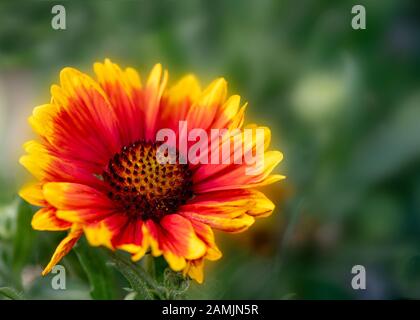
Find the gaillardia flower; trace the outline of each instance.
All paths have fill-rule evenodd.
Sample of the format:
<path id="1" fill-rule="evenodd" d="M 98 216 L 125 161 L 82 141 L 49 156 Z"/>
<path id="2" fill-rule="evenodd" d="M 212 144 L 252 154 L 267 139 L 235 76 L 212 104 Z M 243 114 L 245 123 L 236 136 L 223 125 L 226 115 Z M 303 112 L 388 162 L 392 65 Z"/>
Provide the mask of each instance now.
<path id="1" fill-rule="evenodd" d="M 270 173 L 283 157 L 279 151 L 267 151 L 271 134 L 268 128 L 252 125 L 248 127 L 263 129 L 263 149 L 264 163 L 261 172 L 251 175 L 245 173 L 249 163 L 223 160 L 219 163 L 179 161 L 163 163 L 158 160 L 158 148 L 162 143 L 155 138 L 160 128 L 168 128 L 180 136 L 179 122 L 184 121 L 191 128 L 200 128 L 208 132 L 212 129 L 227 129 L 221 136 L 219 147 L 223 141 L 244 140 L 243 129 L 245 106 L 241 106 L 239 95 L 227 96 L 227 84 L 223 78 L 218 79 L 202 90 L 194 75 L 187 75 L 171 86 L 167 87 L 168 74 L 158 63 L 143 84 L 137 72 L 130 68 L 123 70 L 108 60 L 94 64 L 96 80 L 72 68 L 64 68 L 60 74 L 60 85 L 51 86 L 51 102 L 35 108 L 29 122 L 39 138 L 27 142 L 24 146 L 27 154 L 20 158 L 20 162 L 37 180 L 23 187 L 19 194 L 26 201 L 41 208 L 33 216 L 32 227 L 38 230 L 59 231 L 68 230 L 68 234 L 60 243 L 43 272 L 44 276 L 68 253 L 83 234 L 92 246 L 105 246 L 112 250 L 120 249 L 131 253 L 133 261 L 140 260 L 147 251 L 154 256 L 163 256 L 173 270 L 180 271 L 201 283 L 203 279 L 203 259 L 216 260 L 222 256 L 214 240 L 213 229 L 229 232 L 239 232 L 245 230 L 254 223 L 255 218 L 270 215 L 275 205 L 255 188 L 281 180 L 283 176 Z M 261 141 L 254 139 L 242 145 L 243 151 L 253 151 Z M 209 141 L 203 141 L 207 148 L 215 148 Z M 180 158 L 182 151 L 174 146 Z M 187 148 L 192 148 L 193 143 L 188 141 Z M 234 149 L 227 156 L 233 157 Z M 236 134 L 226 134 L 235 130 Z"/>

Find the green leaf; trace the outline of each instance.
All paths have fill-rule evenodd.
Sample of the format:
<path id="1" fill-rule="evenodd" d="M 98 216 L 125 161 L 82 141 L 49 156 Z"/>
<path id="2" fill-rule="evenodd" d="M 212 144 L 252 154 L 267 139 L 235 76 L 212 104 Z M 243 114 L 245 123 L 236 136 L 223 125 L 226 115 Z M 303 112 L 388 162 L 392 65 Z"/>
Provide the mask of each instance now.
<path id="1" fill-rule="evenodd" d="M 1 287 L 0 290 L 0 295 L 12 300 L 23 300 L 23 294 L 14 289 L 10 287 Z"/>
<path id="2" fill-rule="evenodd" d="M 19 274 L 31 255 L 32 249 L 35 233 L 31 226 L 31 222 L 33 213 L 32 207 L 28 204 L 20 199 L 17 208 L 17 212 L 16 233 L 14 239 L 13 246 L 13 250 L 12 267 L 15 273 Z"/>
<path id="3" fill-rule="evenodd" d="M 85 239 L 80 239 L 78 244 L 74 249 L 82 267 L 86 273 L 91 287 L 91 298 L 99 300 L 108 300 L 116 298 L 116 289 L 114 273 L 112 271 L 107 265 L 107 258 L 103 251 L 99 249 L 90 247 L 87 244 Z"/>

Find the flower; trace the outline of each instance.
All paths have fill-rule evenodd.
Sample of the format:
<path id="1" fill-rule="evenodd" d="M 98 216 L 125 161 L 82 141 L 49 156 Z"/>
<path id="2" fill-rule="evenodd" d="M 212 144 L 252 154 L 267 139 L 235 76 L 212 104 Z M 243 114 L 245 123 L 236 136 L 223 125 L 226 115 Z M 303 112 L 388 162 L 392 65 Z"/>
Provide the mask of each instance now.
<path id="1" fill-rule="evenodd" d="M 173 270 L 180 271 L 201 283 L 203 279 L 203 260 L 218 260 L 222 255 L 215 242 L 213 229 L 229 232 L 242 232 L 253 224 L 256 217 L 268 216 L 274 210 L 274 204 L 255 188 L 280 180 L 284 177 L 270 172 L 283 159 L 279 151 L 267 151 L 271 131 L 265 127 L 250 126 L 264 131 L 264 168 L 259 174 L 246 175 L 247 163 L 198 164 L 164 163 L 157 162 L 158 148 L 162 143 L 156 140 L 156 134 L 160 128 L 170 128 L 179 135 L 179 120 L 187 121 L 190 128 L 225 128 L 230 132 L 243 127 L 245 105 L 240 107 L 240 97 L 236 95 L 227 98 L 227 82 L 221 77 L 202 90 L 195 76 L 187 75 L 171 87 L 167 87 L 168 74 L 159 64 L 155 65 L 144 84 L 135 70 L 131 68 L 123 70 L 106 58 L 104 63 L 94 63 L 96 80 L 72 68 L 64 68 L 60 74 L 60 85 L 51 86 L 52 102 L 35 108 L 28 121 L 39 137 L 26 143 L 24 147 L 27 153 L 20 158 L 20 162 L 37 180 L 23 187 L 18 194 L 26 201 L 41 208 L 33 216 L 32 227 L 37 230 L 59 231 L 68 230 L 68 234 L 60 243 L 43 272 L 44 276 L 68 253 L 84 233 L 91 246 L 105 246 L 112 250 L 120 249 L 130 253 L 134 262 L 150 251 L 153 256 L 163 256 Z M 233 135 L 224 135 L 222 139 L 230 141 L 238 137 L 243 141 L 244 134 L 240 131 Z M 255 140 L 243 146 L 244 150 L 253 151 L 259 141 Z"/>

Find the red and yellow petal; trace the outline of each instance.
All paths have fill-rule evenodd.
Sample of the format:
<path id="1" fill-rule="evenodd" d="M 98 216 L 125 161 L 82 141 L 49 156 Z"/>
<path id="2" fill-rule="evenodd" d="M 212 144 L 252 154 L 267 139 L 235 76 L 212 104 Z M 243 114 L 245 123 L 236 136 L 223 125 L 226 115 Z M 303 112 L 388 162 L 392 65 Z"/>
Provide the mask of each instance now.
<path id="1" fill-rule="evenodd" d="M 133 261 L 140 260 L 149 248 L 149 240 L 143 221 L 139 220 L 132 220 L 129 218 L 122 212 L 116 212 L 98 221 L 82 225 L 84 232 L 89 243 L 93 246 L 104 246 L 112 250 L 119 249 L 129 252 L 132 256 Z"/>
<path id="2" fill-rule="evenodd" d="M 37 112 L 43 115 L 42 117 L 33 115 L 31 121 L 33 127 L 38 128 L 46 125 L 49 129 L 41 135 L 49 144 L 48 149 L 65 159 L 83 161 L 99 168 L 120 148 L 120 140 L 116 115 L 104 91 L 95 81 L 88 76 L 72 68 L 64 68 L 60 74 L 60 86 L 54 84 L 51 88 L 52 100 L 51 104 L 55 106 L 42 112 Z"/>
<path id="3" fill-rule="evenodd" d="M 201 88 L 197 78 L 193 75 L 190 74 L 183 77 L 174 85 L 167 90 L 162 98 L 161 107 L 162 114 L 160 115 L 161 119 L 161 127 L 170 129 L 178 134 L 179 122 L 186 120 L 187 115 L 191 107 L 201 95 Z"/>
<path id="4" fill-rule="evenodd" d="M 70 210 L 57 210 L 56 214 L 58 218 L 71 223 L 76 223 L 80 224 L 96 222 L 101 220 L 116 213 L 116 210 L 113 208 L 98 208 L 92 207 L 90 208 L 81 208 Z"/>
<path id="5" fill-rule="evenodd" d="M 92 246 L 104 246 L 110 249 L 114 250 L 115 248 L 112 242 L 113 238 L 117 235 L 127 222 L 127 218 L 122 214 L 116 213 L 105 218 L 101 220 L 85 224 L 83 224 L 83 230 L 88 241 Z"/>
<path id="6" fill-rule="evenodd" d="M 31 222 L 32 228 L 36 230 L 49 231 L 59 231 L 68 229 L 73 225 L 70 223 L 57 217 L 56 209 L 52 207 L 45 207 L 37 211 L 34 215 Z"/>
<path id="7" fill-rule="evenodd" d="M 152 254 L 156 256 L 162 254 L 165 258 L 172 269 L 176 271 L 179 271 L 186 267 L 186 260 L 192 260 L 197 259 L 205 255 L 206 251 L 206 245 L 197 235 L 190 221 L 178 214 L 164 216 L 158 224 L 150 220 L 146 221 L 146 224 L 151 241 Z"/>
<path id="8" fill-rule="evenodd" d="M 194 178 L 195 182 L 194 187 L 195 192 L 200 193 L 233 189 L 254 188 L 273 183 L 280 180 L 284 179 L 285 177 L 281 175 L 269 175 L 277 165 L 283 158 L 283 154 L 278 151 L 269 151 L 264 153 L 264 166 L 262 172 L 258 174 L 247 174 L 246 170 L 248 166 L 246 164 L 236 165 L 229 165 L 229 170 L 224 169 L 213 174 L 211 177 L 204 180 L 200 180 L 200 174 L 195 173 Z"/>
<path id="9" fill-rule="evenodd" d="M 253 163 L 247 163 L 246 154 L 249 153 L 253 155 L 257 152 L 266 151 L 269 145 L 271 138 L 271 133 L 270 128 L 253 125 L 249 125 L 244 129 L 251 130 L 251 135 L 244 136 L 246 132 L 238 129 L 225 131 L 221 136 L 217 136 L 210 144 L 208 153 L 211 155 L 215 154 L 219 154 L 219 162 L 216 164 L 202 164 L 194 171 L 194 180 L 202 183 L 207 180 L 211 179 L 226 172 L 230 172 L 234 169 L 238 170 L 242 168 L 243 174 L 247 174 L 245 170 L 257 165 Z M 226 144 L 229 148 L 227 154 L 224 150 Z M 263 146 L 263 150 L 261 147 L 258 151 L 256 146 Z M 257 130 L 260 130 L 263 134 L 257 134 Z M 263 161 L 265 159 L 266 153 L 264 155 Z M 237 160 L 239 160 L 239 164 L 237 164 Z"/>
<path id="10" fill-rule="evenodd" d="M 83 226 L 83 230 L 88 241 L 90 245 L 95 246 L 104 246 L 110 249 L 114 249 L 111 241 L 114 234 L 115 233 L 111 232 L 103 220 L 101 222 L 88 224 Z"/>
<path id="11" fill-rule="evenodd" d="M 220 250 L 216 244 L 213 231 L 209 225 L 194 220 L 190 220 L 191 223 L 197 235 L 206 245 L 207 246 L 206 253 L 204 256 L 207 259 L 213 261 L 220 259 L 222 256 L 222 254 Z"/>
<path id="12" fill-rule="evenodd" d="M 49 204 L 57 208 L 57 217 L 63 220 L 73 223 L 89 223 L 95 221 L 99 221 L 115 213 L 116 209 L 114 204 L 106 195 L 94 188 L 82 184 L 58 182 L 53 182 L 47 183 L 43 186 L 43 193 L 45 198 Z"/>
<path id="13" fill-rule="evenodd" d="M 156 64 L 153 68 L 147 80 L 146 85 L 143 91 L 142 99 L 142 105 L 144 112 L 145 134 L 145 139 L 154 141 L 155 140 L 158 123 L 158 118 L 160 111 L 160 102 L 165 89 L 168 78 L 168 72 L 165 70 L 163 70 L 161 64 Z"/>
<path id="14" fill-rule="evenodd" d="M 54 132 L 53 121 L 59 110 L 57 106 L 53 104 L 46 104 L 35 107 L 32 114 L 28 119 L 28 121 L 35 132 L 42 137 L 45 137 L 46 141 L 52 139 Z"/>
<path id="15" fill-rule="evenodd" d="M 19 191 L 19 196 L 23 199 L 29 203 L 33 205 L 42 207 L 48 205 L 48 202 L 46 201 L 42 190 L 43 184 L 38 182 L 31 182 L 33 183 L 29 183 L 22 187 Z"/>
<path id="16" fill-rule="evenodd" d="M 221 105 L 225 102 L 226 97 L 227 93 L 227 84 L 225 79 L 220 78 L 215 80 L 205 89 L 203 91 L 200 96 L 197 100 L 190 108 L 185 118 L 190 128 L 199 128 L 207 130 L 213 122 Z"/>
<path id="17" fill-rule="evenodd" d="M 243 123 L 243 112 L 246 108 L 246 104 L 241 107 L 240 104 L 240 95 L 233 95 L 227 99 L 227 101 L 223 103 L 215 117 L 215 119 L 211 126 L 212 130 L 213 129 L 225 128 L 230 130 L 237 129 L 241 127 Z"/>
<path id="18" fill-rule="evenodd" d="M 42 273 L 44 276 L 49 273 L 56 264 L 71 250 L 81 236 L 82 234 L 82 230 L 80 226 L 74 225 L 68 235 L 62 240 L 56 249 L 50 261 L 46 267 L 44 269 Z"/>
<path id="19" fill-rule="evenodd" d="M 92 173 L 92 168 L 88 163 L 77 160 L 72 160 L 61 158 L 55 154 L 44 144 L 34 140 L 24 143 L 24 148 L 27 154 L 22 156 L 19 161 L 30 173 L 42 183 L 49 181 L 77 181 L 92 185 L 97 185 L 99 181 Z M 32 191 L 36 191 L 33 188 Z"/>
<path id="20" fill-rule="evenodd" d="M 213 228 L 228 232 L 240 232 L 245 230 L 251 226 L 254 222 L 256 217 L 264 217 L 270 215 L 274 209 L 274 204 L 262 193 L 253 189 L 236 189 L 238 190 L 221 191 L 206 193 L 197 195 L 186 204 L 179 208 L 180 214 L 194 222 L 205 224 Z"/>
<path id="21" fill-rule="evenodd" d="M 181 207 L 181 210 L 200 212 L 204 210 L 210 210 L 213 208 L 238 209 L 247 214 L 256 217 L 265 217 L 271 214 L 275 207 L 272 201 L 265 196 L 262 192 L 254 189 L 233 189 L 235 190 L 211 192 L 198 195 L 187 204 Z"/>
<path id="22" fill-rule="evenodd" d="M 178 108 L 178 110 L 173 110 L 173 112 L 179 112 L 180 116 L 177 119 L 183 119 L 186 115 L 186 110 L 179 106 L 184 103 L 186 99 L 193 103 L 197 101 L 201 94 L 201 87 L 197 78 L 192 74 L 188 74 L 180 79 L 176 84 L 169 88 L 165 94 L 165 98 L 167 99 L 169 105 L 173 108 Z"/>
<path id="23" fill-rule="evenodd" d="M 112 239 L 112 244 L 115 248 L 123 250 L 128 252 L 132 254 L 132 260 L 136 261 L 142 258 L 146 252 L 148 248 L 149 244 L 147 235 L 144 231 L 145 228 L 143 220 L 137 219 L 132 221 L 128 220 L 125 224 L 120 230 Z"/>
<path id="24" fill-rule="evenodd" d="M 52 164 L 54 160 L 52 156 L 48 152 L 44 145 L 36 141 L 32 140 L 25 143 L 23 147 L 27 153 L 26 155 L 20 157 L 19 162 L 22 165 L 37 179 L 40 180 L 53 179 L 55 176 L 55 168 Z"/>
<path id="25" fill-rule="evenodd" d="M 134 69 L 130 68 L 123 70 L 117 65 L 107 59 L 102 63 L 94 63 L 94 70 L 100 85 L 106 94 L 115 113 L 118 123 L 118 129 L 121 137 L 121 141 L 124 145 L 143 138 L 144 124 L 141 120 L 144 118 L 144 111 L 141 105 L 142 86 L 140 76 Z"/>
<path id="26" fill-rule="evenodd" d="M 236 233 L 244 231 L 248 229 L 255 221 L 253 217 L 242 212 L 242 210 L 211 210 L 199 213 L 186 211 L 179 214 L 190 220 L 193 220 L 201 223 L 206 224 L 215 229 L 221 230 L 225 232 Z"/>
<path id="27" fill-rule="evenodd" d="M 195 259 L 197 260 L 192 260 L 188 261 L 186 266 L 183 271 L 183 274 L 188 276 L 192 279 L 196 281 L 200 284 L 202 284 L 204 280 L 204 270 L 203 272 L 204 266 L 204 259 Z"/>
<path id="28" fill-rule="evenodd" d="M 63 210 L 68 210 L 88 208 L 103 209 L 110 209 L 114 208 L 114 203 L 102 192 L 89 186 L 83 184 L 60 182 L 50 182 L 43 185 L 43 193 L 46 200 L 52 205 L 58 209 Z"/>

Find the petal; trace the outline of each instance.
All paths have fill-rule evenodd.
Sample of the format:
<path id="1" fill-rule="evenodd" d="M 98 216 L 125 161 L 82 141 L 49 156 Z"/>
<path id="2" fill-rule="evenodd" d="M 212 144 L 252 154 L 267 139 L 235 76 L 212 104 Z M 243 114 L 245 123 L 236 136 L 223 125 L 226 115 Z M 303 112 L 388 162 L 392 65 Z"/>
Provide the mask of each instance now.
<path id="1" fill-rule="evenodd" d="M 186 120 L 190 128 L 195 128 L 208 129 L 212 123 L 220 107 L 224 102 L 226 98 L 227 92 L 227 84 L 225 79 L 220 78 L 213 81 L 202 93 L 200 97 L 197 102 L 192 105 L 187 115 Z"/>
<path id="2" fill-rule="evenodd" d="M 137 261 L 143 257 L 149 247 L 149 243 L 147 233 L 144 224 L 141 220 L 136 220 L 130 219 L 123 213 L 117 212 L 99 221 L 82 226 L 88 241 L 93 246 L 105 246 L 112 250 L 117 249 L 124 250 L 132 254 L 133 261 Z"/>
<path id="3" fill-rule="evenodd" d="M 146 233 L 149 240 L 152 255 L 155 257 L 162 255 L 162 250 L 160 249 L 159 240 L 159 225 L 150 220 L 149 220 L 145 222 L 145 226 L 144 231 Z"/>
<path id="4" fill-rule="evenodd" d="M 229 196 L 229 192 L 223 192 L 226 194 L 217 193 L 198 195 L 187 204 L 180 207 L 179 210 L 181 214 L 191 220 L 206 224 L 213 228 L 228 232 L 241 232 L 249 228 L 254 223 L 255 219 L 248 212 L 256 202 L 251 199 L 247 199 L 245 195 L 239 200 L 240 196 L 232 194 Z M 256 208 L 255 208 L 252 210 L 261 210 Z"/>
<path id="5" fill-rule="evenodd" d="M 66 230 L 70 228 L 72 224 L 57 217 L 56 213 L 56 209 L 51 207 L 46 207 L 48 208 L 43 208 L 37 211 L 34 215 L 31 222 L 32 228 L 36 230 L 49 231 L 55 231 Z"/>
<path id="6" fill-rule="evenodd" d="M 124 227 L 127 222 L 127 217 L 123 214 L 116 213 L 102 220 L 88 224 L 83 225 L 83 229 L 87 239 L 91 246 L 104 246 L 110 249 L 115 249 L 112 243 L 114 237 L 119 234 L 120 230 Z"/>
<path id="7" fill-rule="evenodd" d="M 150 140 L 154 140 L 156 136 L 156 132 L 158 116 L 160 111 L 160 105 L 161 99 L 167 82 L 168 76 L 167 70 L 163 71 L 161 64 L 156 64 L 152 70 L 147 80 L 146 86 L 144 90 L 143 99 L 143 104 L 145 120 L 146 130 L 145 135 L 146 139 Z"/>
<path id="8" fill-rule="evenodd" d="M 221 136 L 216 136 L 210 143 L 209 157 L 215 154 L 219 154 L 219 162 L 215 164 L 203 164 L 195 170 L 194 179 L 201 182 L 217 174 L 231 171 L 236 168 L 243 166 L 244 171 L 248 166 L 245 157 L 246 153 L 256 154 L 257 150 L 257 146 L 264 144 L 264 151 L 268 148 L 271 138 L 271 133 L 270 128 L 253 125 L 251 125 L 244 129 L 252 130 L 252 139 L 247 135 L 245 135 L 245 131 L 237 130 L 231 130 L 226 132 Z M 224 152 L 225 145 L 229 146 L 228 152 Z M 257 130 L 262 130 L 263 135 L 257 134 Z M 237 160 L 240 160 L 240 164 L 236 164 Z M 250 166 L 255 164 L 251 163 Z"/>
<path id="9" fill-rule="evenodd" d="M 126 223 L 120 230 L 112 239 L 112 243 L 115 248 L 124 250 L 132 254 L 133 261 L 136 261 L 142 258 L 146 252 L 148 248 L 148 244 L 147 237 L 144 232 L 144 224 L 142 220 L 138 219 L 127 219 Z"/>
<path id="10" fill-rule="evenodd" d="M 29 203 L 33 205 L 42 207 L 43 206 L 47 206 L 47 202 L 44 197 L 42 189 L 42 183 L 31 183 L 26 185 L 19 190 L 19 196 Z"/>
<path id="11" fill-rule="evenodd" d="M 80 208 L 72 210 L 57 210 L 56 214 L 58 218 L 73 223 L 92 223 L 97 222 L 106 218 L 107 217 L 112 215 L 116 213 L 116 209 L 112 208 L 99 208 L 94 207 L 90 208 Z"/>
<path id="12" fill-rule="evenodd" d="M 51 104 L 55 106 L 42 111 L 36 111 L 30 120 L 34 128 L 45 126 L 49 129 L 43 132 L 38 131 L 48 143 L 48 150 L 67 160 L 76 160 L 89 163 L 99 171 L 107 160 L 119 149 L 121 144 L 116 116 L 105 93 L 99 85 L 88 76 L 72 68 L 64 68 L 60 74 L 60 86 L 54 85 L 51 88 L 52 100 Z"/>
<path id="13" fill-rule="evenodd" d="M 170 214 L 162 218 L 158 224 L 157 224 L 149 219 L 146 223 L 149 233 L 159 245 L 158 251 L 162 252 L 165 258 L 172 269 L 176 271 L 182 270 L 185 267 L 186 259 L 193 260 L 202 257 L 206 252 L 206 246 L 204 242 L 198 238 L 190 221 L 177 214 Z M 153 245 L 152 247 L 152 254 L 153 252 Z"/>
<path id="14" fill-rule="evenodd" d="M 42 274 L 44 276 L 49 273 L 56 264 L 70 251 L 81 236 L 82 234 L 82 230 L 77 226 L 76 226 L 72 228 L 72 229 L 69 233 L 60 243 L 56 249 L 50 261 L 43 271 Z"/>
<path id="15" fill-rule="evenodd" d="M 123 88 L 128 96 L 131 94 L 133 89 L 141 89 L 142 86 L 140 77 L 136 70 L 132 68 L 128 68 L 123 71 L 118 65 L 114 63 L 109 59 L 105 59 L 104 63 L 94 63 L 94 71 L 98 79 L 98 81 L 101 86 L 108 83 L 111 84 L 120 83 Z M 110 97 L 110 95 L 107 96 Z"/>
<path id="16" fill-rule="evenodd" d="M 186 264 L 186 262 L 185 258 L 176 254 L 175 254 L 170 250 L 165 250 L 163 253 L 163 255 L 165 259 L 168 263 L 172 270 L 176 271 L 180 271 L 185 268 Z"/>
<path id="17" fill-rule="evenodd" d="M 52 164 L 54 160 L 52 156 L 48 152 L 44 146 L 40 143 L 32 140 L 25 143 L 24 148 L 28 154 L 20 157 L 19 162 L 22 165 L 36 178 L 40 180 L 51 178 L 55 176 L 55 172 L 54 168 Z"/>
<path id="18" fill-rule="evenodd" d="M 225 128 L 234 129 L 238 128 L 242 125 L 243 121 L 243 115 L 246 105 L 246 104 L 240 109 L 240 95 L 233 95 L 221 106 L 219 110 L 211 127 L 212 129 L 221 128 Z"/>
<path id="19" fill-rule="evenodd" d="M 244 104 L 239 110 L 236 115 L 232 118 L 230 122 L 228 122 L 227 127 L 230 130 L 238 129 L 242 128 L 244 121 L 245 113 L 247 106 L 247 104 Z"/>
<path id="20" fill-rule="evenodd" d="M 87 208 L 90 209 L 112 209 L 114 206 L 113 202 L 103 193 L 93 188 L 83 184 L 59 182 L 53 182 L 49 183 L 46 183 L 43 188 L 43 192 L 45 197 L 49 203 L 58 209 L 63 210 L 70 210 Z"/>
<path id="21" fill-rule="evenodd" d="M 162 123 L 161 128 L 168 128 L 174 130 L 177 134 L 179 126 L 179 121 L 186 120 L 186 117 L 191 105 L 195 103 L 200 96 L 201 92 L 200 84 L 195 76 L 190 74 L 181 78 L 177 83 L 167 90 L 162 100 L 161 110 L 162 109 L 161 119 Z"/>
<path id="22" fill-rule="evenodd" d="M 219 259 L 223 256 L 216 244 L 213 231 L 208 225 L 194 220 L 190 220 L 191 223 L 197 235 L 207 246 L 207 248 L 205 256 L 204 256 L 206 259 L 214 261 Z"/>
<path id="23" fill-rule="evenodd" d="M 255 222 L 254 218 L 246 214 L 238 214 L 237 215 L 238 211 L 227 211 L 218 209 L 220 210 L 215 210 L 198 213 L 194 212 L 190 212 L 186 211 L 180 212 L 180 214 L 190 220 L 192 220 L 209 225 L 210 227 L 227 232 L 234 233 L 245 231 L 247 229 Z"/>
<path id="24" fill-rule="evenodd" d="M 54 117 L 55 117 L 59 110 L 56 105 L 52 104 L 44 104 L 34 108 L 32 114 L 28 119 L 28 121 L 32 127 L 35 132 L 41 136 L 46 137 L 51 137 L 53 134 L 53 125 L 52 127 Z"/>
<path id="25" fill-rule="evenodd" d="M 185 101 L 185 99 L 189 99 L 191 102 L 195 102 L 201 93 L 201 88 L 198 80 L 193 74 L 188 74 L 180 79 L 176 84 L 169 88 L 166 94 L 169 104 L 173 106 L 177 106 Z"/>
<path id="26" fill-rule="evenodd" d="M 24 149 L 28 154 L 21 157 L 19 161 L 33 176 L 42 181 L 74 181 L 83 182 L 92 185 L 96 185 L 101 181 L 92 174 L 92 168 L 88 163 L 74 160 L 70 160 L 58 157 L 48 149 L 46 146 L 39 142 L 32 140 L 24 143 Z"/>
<path id="27" fill-rule="evenodd" d="M 211 175 L 202 171 L 194 174 L 194 191 L 197 193 L 243 188 L 255 188 L 255 187 L 269 184 L 285 178 L 284 176 L 278 175 L 269 176 L 270 174 L 280 161 L 282 160 L 283 156 L 281 152 L 277 151 L 269 151 L 264 153 L 264 166 L 262 173 L 254 175 L 246 174 L 247 164 L 237 165 L 232 165 Z M 211 178 L 203 180 L 199 178 L 205 175 Z"/>
<path id="28" fill-rule="evenodd" d="M 196 259 L 198 260 L 194 260 L 188 261 L 186 268 L 185 268 L 183 273 L 188 275 L 190 278 L 195 280 L 200 284 L 202 284 L 204 280 L 204 271 L 203 273 L 204 265 L 204 260 L 202 259 Z"/>
<path id="29" fill-rule="evenodd" d="M 220 191 L 205 193 L 198 195 L 188 202 L 189 203 L 181 207 L 182 210 L 189 211 L 211 210 L 213 208 L 225 208 L 242 210 L 240 212 L 256 217 L 265 217 L 271 214 L 275 207 L 272 201 L 267 198 L 262 192 L 254 189 L 233 189 L 235 190 Z"/>
<path id="30" fill-rule="evenodd" d="M 118 127 L 123 145 L 128 144 L 143 138 L 143 123 L 144 113 L 140 104 L 141 100 L 141 82 L 140 77 L 134 69 L 129 68 L 123 71 L 119 66 L 107 59 L 102 63 L 94 63 L 94 70 L 97 76 L 99 84 L 106 94 L 115 112 L 116 117 L 118 121 Z"/>
<path id="31" fill-rule="evenodd" d="M 204 255 L 206 249 L 205 245 L 197 236 L 194 229 L 189 221 L 183 217 L 177 214 L 170 214 L 161 219 L 160 224 L 163 232 L 164 238 L 169 243 L 166 243 L 167 247 L 171 247 L 174 249 L 174 253 L 183 256 L 187 259 L 196 259 Z"/>
<path id="32" fill-rule="evenodd" d="M 274 209 L 274 204 L 262 193 L 256 190 L 250 189 L 236 189 L 234 190 L 220 191 L 201 194 L 197 195 L 186 204 L 179 208 L 180 213 L 192 221 L 208 225 L 213 228 L 228 232 L 240 232 L 245 230 L 251 226 L 254 222 L 256 217 L 264 217 L 270 215 Z M 198 228 L 195 227 L 197 233 Z"/>

